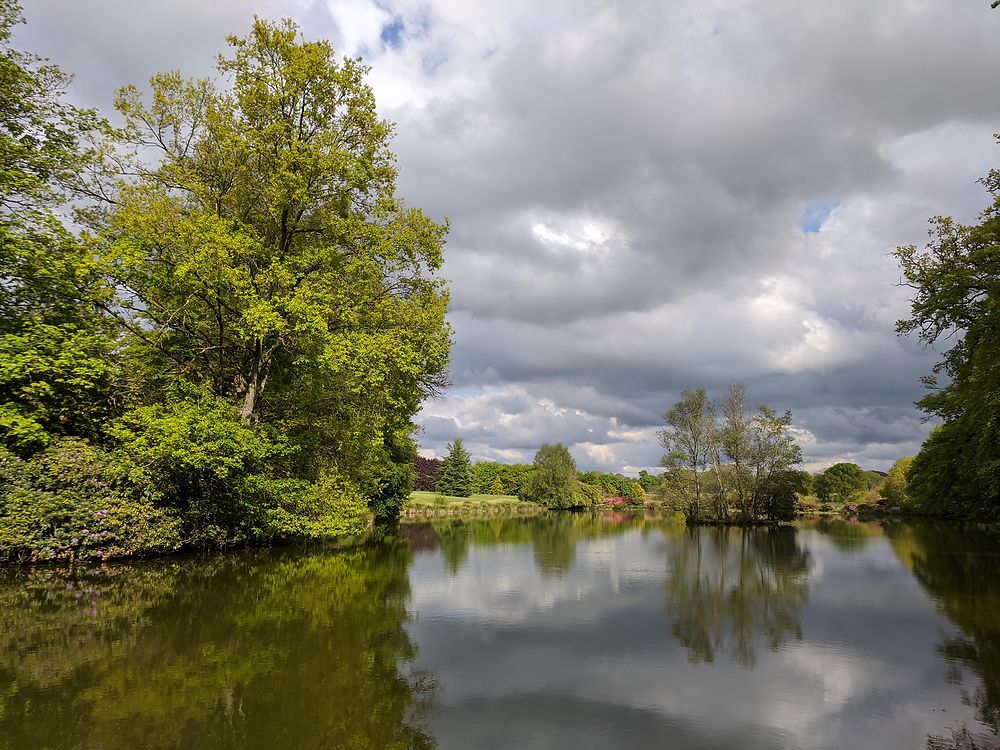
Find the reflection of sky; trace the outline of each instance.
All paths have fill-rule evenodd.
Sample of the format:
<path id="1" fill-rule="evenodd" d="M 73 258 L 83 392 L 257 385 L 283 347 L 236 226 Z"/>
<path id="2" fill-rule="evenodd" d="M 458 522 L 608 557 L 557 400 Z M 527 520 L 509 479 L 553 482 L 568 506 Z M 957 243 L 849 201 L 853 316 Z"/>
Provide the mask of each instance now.
<path id="1" fill-rule="evenodd" d="M 790 635 L 776 652 L 760 641 L 755 668 L 742 667 L 723 650 L 712 664 L 692 664 L 686 649 L 673 639 L 666 607 L 669 548 L 680 540 L 634 530 L 619 536 L 577 541 L 575 560 L 563 576 L 541 575 L 530 545 L 471 546 L 467 560 L 453 576 L 437 551 L 418 552 L 410 571 L 415 619 L 410 628 L 419 649 L 418 664 L 436 673 L 441 687 L 433 731 L 442 748 L 489 747 L 693 747 L 924 748 L 927 733 L 945 734 L 961 720 L 977 727 L 970 709 L 961 704 L 960 688 L 947 683 L 948 664 L 935 651 L 951 627 L 896 558 L 886 538 L 872 538 L 862 550 L 840 550 L 818 532 L 800 532 L 798 539 L 812 554 L 808 601 L 801 613 L 802 641 Z"/>

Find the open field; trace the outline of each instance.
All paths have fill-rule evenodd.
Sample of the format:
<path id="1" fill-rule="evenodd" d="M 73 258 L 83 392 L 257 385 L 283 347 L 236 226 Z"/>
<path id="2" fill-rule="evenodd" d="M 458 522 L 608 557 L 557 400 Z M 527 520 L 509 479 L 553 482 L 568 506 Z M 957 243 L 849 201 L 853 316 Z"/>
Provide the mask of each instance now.
<path id="1" fill-rule="evenodd" d="M 475 494 L 468 497 L 445 496 L 435 492 L 421 491 L 413 491 L 402 510 L 403 516 L 448 515 L 465 515 L 509 513 L 535 513 L 545 509 L 533 503 L 519 500 L 516 496 L 504 495 Z"/>

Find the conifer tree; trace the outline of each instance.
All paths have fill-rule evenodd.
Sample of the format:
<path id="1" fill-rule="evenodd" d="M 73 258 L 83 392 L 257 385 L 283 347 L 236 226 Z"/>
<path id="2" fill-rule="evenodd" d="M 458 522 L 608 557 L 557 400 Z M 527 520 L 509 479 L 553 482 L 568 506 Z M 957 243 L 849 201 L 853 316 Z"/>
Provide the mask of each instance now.
<path id="1" fill-rule="evenodd" d="M 470 455 L 463 445 L 461 439 L 457 439 L 448 445 L 448 455 L 442 462 L 440 474 L 437 485 L 438 492 L 446 496 L 468 497 L 472 494 L 473 480 Z"/>

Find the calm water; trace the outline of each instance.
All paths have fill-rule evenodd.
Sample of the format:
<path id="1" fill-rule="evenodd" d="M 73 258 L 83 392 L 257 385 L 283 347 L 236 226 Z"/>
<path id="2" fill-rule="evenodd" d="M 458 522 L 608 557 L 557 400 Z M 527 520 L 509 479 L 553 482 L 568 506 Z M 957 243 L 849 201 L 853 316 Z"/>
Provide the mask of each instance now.
<path id="1" fill-rule="evenodd" d="M 0 749 L 299 748 L 947 748 L 1000 747 L 1000 534 L 946 525 L 817 523 L 777 530 L 695 529 L 656 519 L 562 514 L 531 519 L 404 525 L 400 538 L 369 548 L 344 552 L 299 549 L 177 559 L 80 571 L 0 571 Z"/>

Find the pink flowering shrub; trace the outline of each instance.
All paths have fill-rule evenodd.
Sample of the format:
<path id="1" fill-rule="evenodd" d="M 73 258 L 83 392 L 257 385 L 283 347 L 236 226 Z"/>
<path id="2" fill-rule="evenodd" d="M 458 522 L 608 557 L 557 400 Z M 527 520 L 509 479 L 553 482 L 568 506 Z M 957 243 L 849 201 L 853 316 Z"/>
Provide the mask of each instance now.
<path id="1" fill-rule="evenodd" d="M 146 552 L 170 551 L 180 546 L 180 522 L 153 504 L 152 493 L 124 492 L 116 483 L 116 468 L 109 455 L 79 439 L 62 439 L 29 460 L 18 460 L 0 448 L 0 559 L 37 561 L 119 557 Z"/>

